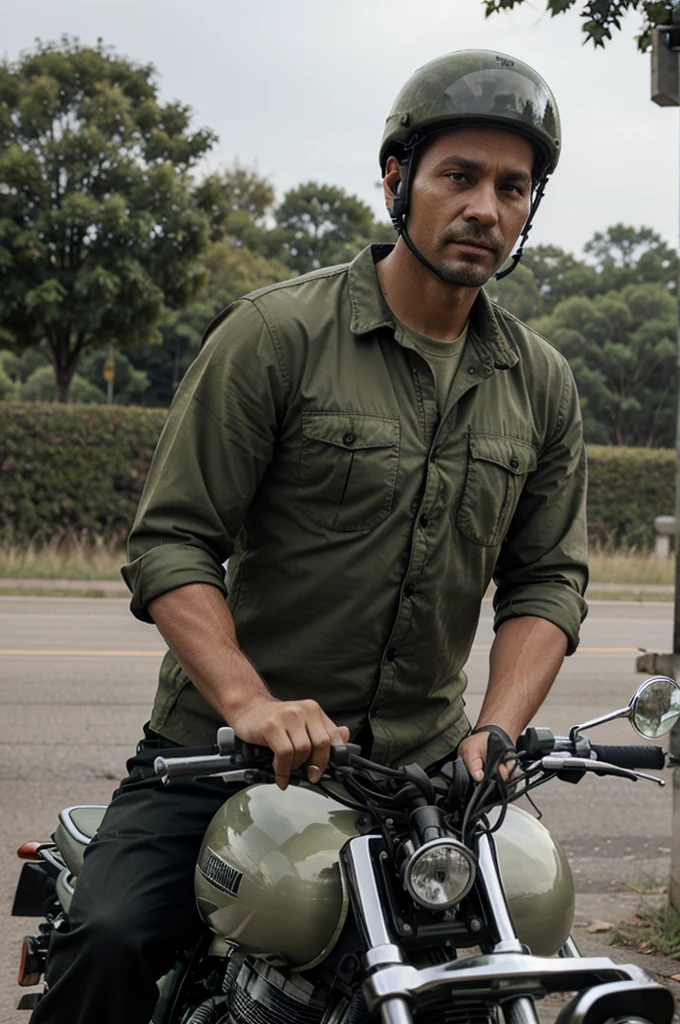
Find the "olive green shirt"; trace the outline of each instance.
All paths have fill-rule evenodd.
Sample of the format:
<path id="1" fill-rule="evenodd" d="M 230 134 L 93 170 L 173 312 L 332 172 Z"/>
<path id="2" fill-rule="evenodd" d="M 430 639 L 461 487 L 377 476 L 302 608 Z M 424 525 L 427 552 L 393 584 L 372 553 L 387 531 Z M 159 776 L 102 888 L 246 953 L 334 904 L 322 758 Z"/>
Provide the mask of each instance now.
<path id="1" fill-rule="evenodd" d="M 409 339 L 415 348 L 425 359 L 433 375 L 438 411 L 440 417 L 445 406 L 451 386 L 461 360 L 469 326 L 467 321 L 460 335 L 454 340 L 447 342 L 433 339 L 409 327 L 399 320 L 400 325 L 405 337 Z"/>
<path id="2" fill-rule="evenodd" d="M 149 622 L 148 603 L 173 588 L 200 581 L 220 588 L 228 599 L 241 645 L 277 698 L 316 698 L 334 721 L 356 733 L 368 720 L 373 734 L 373 756 L 390 763 L 429 762 L 448 752 L 466 731 L 464 670 L 478 623 L 481 600 L 492 578 L 496 579 L 495 628 L 513 616 L 536 615 L 555 623 L 567 635 L 570 654 L 577 646 L 586 585 L 585 464 L 578 399 L 569 366 L 559 352 L 481 293 L 472 309 L 461 363 L 440 417 L 432 372 L 384 302 L 374 265 L 391 247 L 368 247 L 350 265 L 328 268 L 257 291 L 233 304 L 211 324 L 202 350 L 181 383 L 156 450 L 129 541 L 129 563 L 122 572 L 132 592 L 131 611 Z M 211 743 L 221 720 L 168 653 L 163 662 L 151 724 L 168 739 L 187 744 Z M 229 558 L 227 581 L 221 566 Z"/>

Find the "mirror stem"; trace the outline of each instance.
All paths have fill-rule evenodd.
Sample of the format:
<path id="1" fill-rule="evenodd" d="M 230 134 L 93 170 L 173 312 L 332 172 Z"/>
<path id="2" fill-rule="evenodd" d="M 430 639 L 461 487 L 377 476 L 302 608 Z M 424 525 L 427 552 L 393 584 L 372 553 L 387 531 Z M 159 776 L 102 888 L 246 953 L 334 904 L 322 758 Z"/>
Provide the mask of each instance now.
<path id="1" fill-rule="evenodd" d="M 630 717 L 631 711 L 631 706 L 629 705 L 624 708 L 618 710 L 607 715 L 591 720 L 585 722 L 579 725 L 573 726 L 569 735 L 570 741 L 574 742 L 578 735 L 582 730 L 590 728 L 621 718 Z"/>

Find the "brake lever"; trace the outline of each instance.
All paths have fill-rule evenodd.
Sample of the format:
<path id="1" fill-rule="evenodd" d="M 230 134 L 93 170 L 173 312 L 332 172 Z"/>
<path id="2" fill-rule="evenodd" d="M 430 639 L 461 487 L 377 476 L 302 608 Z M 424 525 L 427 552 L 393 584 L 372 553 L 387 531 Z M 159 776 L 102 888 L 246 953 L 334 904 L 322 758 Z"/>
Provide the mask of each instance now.
<path id="1" fill-rule="evenodd" d="M 665 780 L 653 775 L 621 767 L 604 762 L 594 761 L 582 758 L 555 753 L 541 758 L 541 766 L 548 771 L 572 771 L 593 772 L 603 775 L 612 775 L 631 779 L 633 781 L 640 779 L 654 782 L 661 786 L 665 786 Z"/>

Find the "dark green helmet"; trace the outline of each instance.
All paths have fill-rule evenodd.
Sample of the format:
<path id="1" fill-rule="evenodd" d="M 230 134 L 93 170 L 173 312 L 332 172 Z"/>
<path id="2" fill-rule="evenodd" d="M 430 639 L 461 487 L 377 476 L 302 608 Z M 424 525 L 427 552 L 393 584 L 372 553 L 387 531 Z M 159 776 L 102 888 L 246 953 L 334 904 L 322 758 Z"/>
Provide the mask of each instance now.
<path id="1" fill-rule="evenodd" d="M 541 76 L 529 66 L 507 55 L 485 50 L 465 50 L 450 53 L 429 62 L 414 73 L 401 90 L 387 119 L 380 150 L 380 163 L 383 173 L 388 156 L 395 155 L 400 161 L 424 139 L 437 132 L 465 125 L 488 125 L 518 132 L 534 144 L 538 160 L 533 172 L 536 179 L 550 175 L 557 165 L 561 143 L 559 114 L 553 94 Z"/>
<path id="2" fill-rule="evenodd" d="M 495 274 L 497 280 L 508 275 L 518 264 L 549 176 L 558 164 L 561 141 L 559 113 L 553 94 L 543 79 L 531 67 L 505 54 L 482 50 L 466 50 L 451 53 L 433 60 L 414 73 L 401 90 L 387 119 L 379 154 L 381 170 L 384 175 L 388 157 L 394 154 L 401 166 L 401 179 L 395 191 L 391 212 L 393 224 L 414 256 L 436 276 L 446 280 L 416 247 L 410 237 L 406 224 L 412 178 L 421 144 L 436 133 L 464 126 L 490 126 L 516 132 L 532 142 L 536 155 L 533 170 L 533 184 L 531 209 L 510 267 Z"/>

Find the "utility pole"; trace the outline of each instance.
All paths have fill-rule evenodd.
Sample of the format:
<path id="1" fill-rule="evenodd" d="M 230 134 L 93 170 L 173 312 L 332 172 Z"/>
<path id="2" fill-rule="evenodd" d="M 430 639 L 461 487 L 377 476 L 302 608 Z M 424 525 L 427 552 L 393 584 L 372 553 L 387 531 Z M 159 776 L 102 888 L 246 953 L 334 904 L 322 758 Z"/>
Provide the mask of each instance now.
<path id="1" fill-rule="evenodd" d="M 651 66 L 651 100 L 660 106 L 680 107 L 680 0 L 676 0 L 669 24 L 654 27 Z M 672 655 L 655 655 L 654 670 L 680 680 L 680 280 L 677 287 L 678 295 L 678 364 L 677 377 L 678 405 L 676 437 L 675 560 L 675 588 Z M 676 912 L 680 912 L 680 723 L 671 730 L 670 751 L 679 763 L 673 770 L 673 807 L 671 873 L 669 892 L 670 901 Z M 638 667 L 642 667 L 642 658 Z"/>

